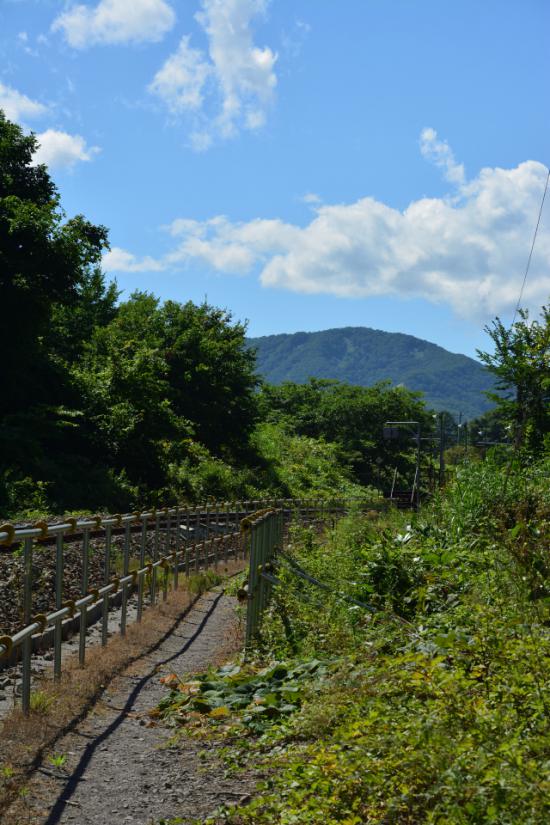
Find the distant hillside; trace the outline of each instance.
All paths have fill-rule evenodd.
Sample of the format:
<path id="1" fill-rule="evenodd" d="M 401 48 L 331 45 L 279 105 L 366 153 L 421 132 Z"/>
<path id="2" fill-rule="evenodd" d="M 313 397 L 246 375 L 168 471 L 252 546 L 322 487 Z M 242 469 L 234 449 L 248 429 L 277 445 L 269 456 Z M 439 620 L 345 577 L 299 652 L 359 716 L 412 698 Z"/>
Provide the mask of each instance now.
<path id="1" fill-rule="evenodd" d="M 311 377 L 333 379 L 364 386 L 388 379 L 409 389 L 423 391 L 429 406 L 437 410 L 445 409 L 457 415 L 461 410 L 465 419 L 477 417 L 492 406 L 483 395 L 483 391 L 492 388 L 491 375 L 475 360 L 463 355 L 451 353 L 441 347 L 410 335 L 391 333 L 360 327 L 349 327 L 309 333 L 282 334 L 248 339 L 248 344 L 257 349 L 258 371 L 269 383 L 279 384 L 284 381 L 305 382 Z"/>

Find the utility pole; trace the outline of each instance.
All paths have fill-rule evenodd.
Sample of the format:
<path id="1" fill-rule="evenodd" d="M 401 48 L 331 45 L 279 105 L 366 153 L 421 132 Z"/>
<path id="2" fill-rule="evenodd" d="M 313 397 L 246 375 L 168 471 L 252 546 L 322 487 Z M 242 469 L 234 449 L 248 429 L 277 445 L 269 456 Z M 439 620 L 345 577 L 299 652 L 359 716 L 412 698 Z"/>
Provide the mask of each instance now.
<path id="1" fill-rule="evenodd" d="M 417 425 L 417 457 L 416 462 L 417 466 L 416 475 L 416 500 L 417 510 L 420 506 L 420 473 L 421 451 L 421 433 L 420 422 Z"/>
<path id="2" fill-rule="evenodd" d="M 385 439 L 395 439 L 398 435 L 398 426 L 414 426 L 416 430 L 415 436 L 413 436 L 413 440 L 416 440 L 417 445 L 416 456 L 415 483 L 411 497 L 411 505 L 416 498 L 417 509 L 420 505 L 420 473 L 421 451 L 421 425 L 419 421 L 385 421 L 383 433 Z"/>

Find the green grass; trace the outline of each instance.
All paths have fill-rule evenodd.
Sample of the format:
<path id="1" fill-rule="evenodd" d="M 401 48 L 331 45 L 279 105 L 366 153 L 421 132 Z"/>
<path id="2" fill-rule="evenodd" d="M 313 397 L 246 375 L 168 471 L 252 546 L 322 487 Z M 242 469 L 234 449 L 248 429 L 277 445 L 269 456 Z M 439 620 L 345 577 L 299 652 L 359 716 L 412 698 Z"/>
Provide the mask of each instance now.
<path id="1" fill-rule="evenodd" d="M 308 530 L 294 530 L 291 555 L 304 570 L 331 586 L 330 594 L 296 577 L 288 564 L 280 564 L 277 575 L 281 580 L 264 621 L 255 655 L 243 671 L 218 671 L 199 680 L 206 705 L 200 711 L 184 698 L 172 721 L 185 726 L 190 712 L 205 721 L 196 735 L 222 737 L 228 770 L 257 770 L 260 780 L 256 796 L 248 805 L 220 810 L 210 821 L 242 825 L 434 823 L 491 823 L 537 825 L 550 820 L 550 507 L 549 462 L 504 471 L 497 462 L 488 461 L 460 467 L 451 490 L 413 518 L 394 513 L 374 522 L 355 516 L 341 521 L 322 538 Z M 280 711 L 284 679 L 273 685 L 267 676 L 276 666 L 291 674 L 297 699 L 285 713 Z M 373 605 L 374 613 L 346 601 L 342 595 Z M 238 702 L 235 687 L 243 683 Z"/>

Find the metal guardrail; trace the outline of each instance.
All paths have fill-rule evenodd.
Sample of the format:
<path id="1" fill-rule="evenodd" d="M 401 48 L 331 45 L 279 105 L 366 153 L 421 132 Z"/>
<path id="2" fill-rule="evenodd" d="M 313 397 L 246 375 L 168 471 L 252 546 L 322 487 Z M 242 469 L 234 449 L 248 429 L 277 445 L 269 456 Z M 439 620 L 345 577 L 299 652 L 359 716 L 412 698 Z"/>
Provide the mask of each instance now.
<path id="1" fill-rule="evenodd" d="M 140 622 L 145 604 L 155 605 L 160 588 L 166 600 L 170 584 L 177 590 L 181 571 L 187 578 L 194 572 L 228 561 L 229 555 L 245 558 L 250 553 L 252 571 L 266 563 L 276 546 L 282 546 L 283 525 L 293 515 L 301 520 L 344 514 L 351 507 L 351 500 L 271 500 L 214 502 L 198 507 L 174 507 L 105 517 L 65 518 L 60 522 L 49 524 L 43 521 L 20 527 L 8 523 L 0 525 L 0 547 L 22 550 L 23 563 L 22 628 L 12 635 L 0 636 L 0 660 L 8 658 L 22 659 L 21 703 L 25 714 L 30 711 L 32 642 L 40 641 L 48 629 L 53 635 L 53 679 L 59 679 L 62 671 L 62 647 L 65 620 L 76 617 L 79 625 L 79 664 L 84 666 L 89 613 L 95 604 L 101 604 L 101 645 L 107 644 L 109 605 L 116 593 L 120 601 L 120 635 L 125 636 L 128 616 L 128 601 L 133 592 L 137 592 L 136 621 Z M 52 612 L 33 615 L 33 553 L 36 546 L 49 545 L 55 545 L 55 608 Z M 81 542 L 81 598 L 64 600 L 64 563 L 65 543 Z M 253 593 L 259 588 L 259 602 L 247 626 L 247 640 L 253 636 L 269 593 L 269 582 L 252 572 L 250 581 Z M 89 583 L 90 552 L 103 552 L 103 582 Z M 122 575 L 112 575 L 111 560 L 114 534 L 122 535 Z M 102 548 L 92 549 L 91 540 L 101 543 Z M 131 559 L 136 559 L 137 565 L 130 570 Z"/>
<path id="2" fill-rule="evenodd" d="M 328 518 L 345 515 L 357 501 L 349 500 L 307 502 L 297 501 L 291 502 L 294 511 L 286 509 L 287 502 L 282 506 L 270 507 L 253 513 L 241 522 L 248 532 L 248 546 L 249 564 L 248 579 L 245 590 L 247 603 L 245 641 L 245 649 L 251 649 L 257 637 L 262 615 L 269 601 L 273 587 L 280 583 L 274 574 L 273 561 L 279 556 L 285 556 L 283 550 L 285 534 L 285 526 L 291 513 L 299 521 L 315 520 L 324 521 Z M 374 506 L 384 506 L 384 499 L 374 502 L 364 502 L 364 509 L 370 509 Z M 366 606 L 352 599 L 355 604 Z M 300 575 L 306 575 L 301 570 Z M 317 585 L 324 586 L 316 581 Z"/>
<path id="3" fill-rule="evenodd" d="M 248 518 L 243 520 L 245 529 L 249 532 L 249 569 L 247 587 L 247 607 L 245 641 L 245 648 L 249 648 L 257 634 L 259 623 L 270 596 L 272 585 L 270 574 L 270 561 L 283 546 L 284 510 L 271 508 L 257 512 Z"/>

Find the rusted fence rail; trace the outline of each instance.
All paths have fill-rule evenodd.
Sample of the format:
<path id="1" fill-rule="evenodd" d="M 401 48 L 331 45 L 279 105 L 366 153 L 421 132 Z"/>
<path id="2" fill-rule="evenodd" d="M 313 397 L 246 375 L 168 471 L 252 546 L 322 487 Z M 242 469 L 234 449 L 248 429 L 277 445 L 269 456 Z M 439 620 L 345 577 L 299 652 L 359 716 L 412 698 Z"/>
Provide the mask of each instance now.
<path id="1" fill-rule="evenodd" d="M 27 526 L 0 525 L 0 546 L 4 551 L 20 554 L 22 563 L 21 626 L 16 632 L 0 636 L 0 666 L 22 662 L 21 704 L 25 713 L 29 712 L 31 699 L 31 663 L 33 651 L 53 643 L 53 677 L 59 680 L 62 670 L 62 642 L 72 630 L 79 633 L 79 663 L 85 664 L 87 628 L 92 621 L 101 621 L 101 645 L 107 644 L 109 611 L 114 605 L 120 608 L 119 633 L 126 635 L 129 600 L 133 596 L 136 621 L 140 622 L 144 607 L 166 598 L 170 587 L 178 588 L 180 575 L 187 577 L 233 559 L 253 556 L 255 569 L 270 555 L 273 542 L 282 543 L 284 524 L 293 518 L 306 522 L 343 515 L 355 503 L 341 500 L 257 500 L 242 502 L 210 502 L 199 507 L 180 506 L 121 515 L 63 519 L 54 523 L 39 522 Z M 37 557 L 43 558 L 44 552 L 55 556 L 50 609 L 35 613 L 33 608 Z M 80 554 L 80 597 L 68 599 L 64 573 L 66 553 L 75 551 L 75 542 Z M 102 559 L 101 581 L 90 579 L 90 560 L 98 554 Z M 262 608 L 267 597 L 265 579 L 258 579 L 256 585 L 260 587 Z M 360 506 L 384 506 L 381 502 L 364 503 Z M 246 631 L 253 634 L 253 625 Z"/>

